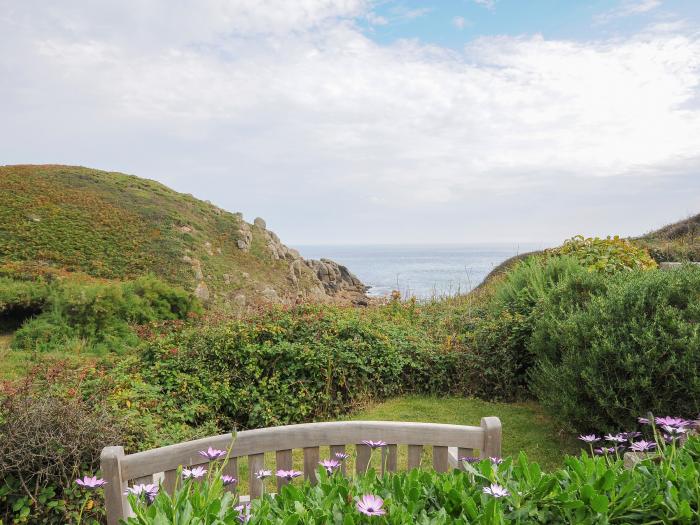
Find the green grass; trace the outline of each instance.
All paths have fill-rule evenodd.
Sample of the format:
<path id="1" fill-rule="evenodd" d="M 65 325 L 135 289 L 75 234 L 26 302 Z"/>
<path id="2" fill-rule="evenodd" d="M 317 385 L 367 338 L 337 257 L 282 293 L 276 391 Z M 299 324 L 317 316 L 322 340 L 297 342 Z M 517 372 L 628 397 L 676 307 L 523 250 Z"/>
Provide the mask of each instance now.
<path id="1" fill-rule="evenodd" d="M 477 399 L 444 397 L 436 398 L 416 396 L 408 396 L 395 399 L 374 405 L 353 415 L 351 419 L 362 420 L 411 421 L 479 426 L 481 417 L 490 416 L 500 417 L 503 427 L 503 441 L 502 446 L 503 456 L 516 455 L 523 450 L 531 460 L 536 461 L 545 469 L 552 469 L 561 466 L 565 454 L 577 454 L 579 449 L 574 438 L 561 433 L 557 426 L 545 415 L 536 403 L 495 403 Z"/>
<path id="2" fill-rule="evenodd" d="M 578 454 L 580 449 L 574 437 L 562 434 L 554 423 L 546 417 L 537 403 L 495 403 L 469 398 L 439 398 L 419 396 L 406 396 L 375 404 L 350 416 L 348 420 L 373 420 L 442 423 L 479 426 L 481 417 L 496 416 L 500 418 L 503 426 L 502 453 L 504 457 L 517 455 L 523 450 L 530 460 L 538 462 L 543 469 L 550 471 L 562 466 L 564 457 L 568 454 Z M 248 486 L 247 459 L 239 458 L 240 493 L 246 494 Z M 398 446 L 398 470 L 405 470 L 407 463 L 407 450 L 405 446 Z M 293 454 L 293 462 L 295 470 L 303 470 L 303 451 L 295 450 Z M 421 466 L 424 470 L 431 468 L 431 447 L 425 447 Z M 274 453 L 265 454 L 265 467 L 274 471 Z M 274 478 L 266 483 L 266 491 L 276 491 Z M 329 447 L 321 447 L 320 454 L 321 459 L 329 457 Z M 354 473 L 354 456 L 348 460 L 347 470 Z M 375 454 L 372 465 L 378 465 L 379 457 Z M 352 447 L 347 448 L 352 457 L 354 451 Z"/>

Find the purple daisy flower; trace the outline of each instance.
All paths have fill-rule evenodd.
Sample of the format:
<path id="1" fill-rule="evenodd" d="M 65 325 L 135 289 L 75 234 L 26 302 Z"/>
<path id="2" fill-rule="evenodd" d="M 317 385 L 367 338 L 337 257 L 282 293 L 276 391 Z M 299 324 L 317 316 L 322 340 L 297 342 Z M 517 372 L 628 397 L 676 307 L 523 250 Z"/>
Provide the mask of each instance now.
<path id="1" fill-rule="evenodd" d="M 598 448 L 594 449 L 594 453 L 598 455 L 612 454 L 616 452 L 616 448 L 614 447 L 601 447 L 603 448 Z"/>
<path id="2" fill-rule="evenodd" d="M 688 432 L 688 429 L 681 426 L 677 427 L 668 425 L 662 425 L 662 428 L 668 435 L 676 437 L 677 436 L 683 435 Z"/>
<path id="3" fill-rule="evenodd" d="M 502 463 L 503 462 L 503 458 L 499 457 L 489 457 L 489 459 L 493 465 L 498 465 Z"/>
<path id="4" fill-rule="evenodd" d="M 250 504 L 242 504 L 235 507 L 233 509 L 239 513 L 238 518 L 241 523 L 245 523 L 249 521 L 252 516 L 250 512 Z"/>
<path id="5" fill-rule="evenodd" d="M 297 477 L 301 476 L 302 472 L 294 470 L 279 470 L 275 473 L 277 477 L 282 478 L 288 481 L 290 481 Z"/>
<path id="6" fill-rule="evenodd" d="M 319 462 L 319 464 L 325 468 L 328 474 L 332 474 L 335 470 L 341 466 L 341 465 L 340 461 L 332 459 L 325 459 Z"/>
<path id="7" fill-rule="evenodd" d="M 101 478 L 99 479 L 95 476 L 90 477 L 86 475 L 81 479 L 76 479 L 75 483 L 84 488 L 93 489 L 99 488 L 108 483 Z"/>
<path id="8" fill-rule="evenodd" d="M 656 443 L 644 440 L 639 441 L 631 444 L 630 450 L 637 452 L 644 452 L 652 450 L 656 447 Z"/>
<path id="9" fill-rule="evenodd" d="M 591 435 L 579 435 L 578 439 L 586 443 L 592 444 L 593 443 L 600 441 L 600 438 L 598 437 L 594 434 L 589 434 Z"/>
<path id="10" fill-rule="evenodd" d="M 488 487 L 483 487 L 483 493 L 498 498 L 505 497 L 510 495 L 507 489 L 497 484 L 492 484 Z"/>
<path id="11" fill-rule="evenodd" d="M 470 464 L 477 463 L 481 461 L 481 458 L 472 456 L 466 456 L 468 457 L 464 457 L 460 458 L 460 461 L 465 462 Z"/>
<path id="12" fill-rule="evenodd" d="M 647 418 L 641 417 L 639 417 L 637 418 L 639 423 L 642 424 L 646 425 L 650 424 L 650 420 Z"/>
<path id="13" fill-rule="evenodd" d="M 603 438 L 608 441 L 612 442 L 623 443 L 627 440 L 626 439 L 622 434 L 611 435 L 613 434 L 608 434 Z"/>
<path id="14" fill-rule="evenodd" d="M 343 460 L 348 459 L 350 456 L 350 454 L 343 452 L 337 452 L 334 454 L 337 459 L 342 461 Z"/>
<path id="15" fill-rule="evenodd" d="M 629 431 L 631 432 L 624 432 L 620 434 L 623 437 L 627 440 L 630 441 L 639 437 L 642 435 L 641 432 L 633 431 Z"/>
<path id="16" fill-rule="evenodd" d="M 365 494 L 357 502 L 357 510 L 362 513 L 368 516 L 380 516 L 385 514 L 386 510 L 382 508 L 385 503 L 381 497 L 369 494 Z"/>
<path id="17" fill-rule="evenodd" d="M 206 474 L 207 470 L 200 466 L 189 469 L 187 468 L 183 468 L 182 475 L 184 479 L 197 479 L 201 478 Z"/>
<path id="18" fill-rule="evenodd" d="M 380 441 L 364 440 L 361 442 L 372 449 L 380 448 L 386 446 L 387 444 L 386 442 L 379 440 Z"/>
<path id="19" fill-rule="evenodd" d="M 226 486 L 234 484 L 237 482 L 237 478 L 227 475 L 222 475 L 221 478 L 222 481 L 224 486 Z"/>
<path id="20" fill-rule="evenodd" d="M 679 427 L 687 427 L 692 425 L 692 421 L 677 417 L 672 417 L 668 416 L 666 417 L 656 417 L 655 420 L 656 424 L 660 426 Z"/>
<path id="21" fill-rule="evenodd" d="M 227 455 L 226 451 L 212 448 L 211 446 L 206 450 L 199 451 L 200 455 L 210 460 L 211 461 L 216 460 L 223 457 Z"/>
<path id="22" fill-rule="evenodd" d="M 159 486 L 156 484 L 138 484 L 131 487 L 128 487 L 124 495 L 134 494 L 138 498 L 145 494 L 149 502 L 153 502 L 159 491 Z"/>
<path id="23" fill-rule="evenodd" d="M 263 480 L 271 476 L 272 474 L 271 470 L 267 470 L 261 469 L 263 470 L 260 470 L 255 473 L 255 477 L 260 480 Z"/>

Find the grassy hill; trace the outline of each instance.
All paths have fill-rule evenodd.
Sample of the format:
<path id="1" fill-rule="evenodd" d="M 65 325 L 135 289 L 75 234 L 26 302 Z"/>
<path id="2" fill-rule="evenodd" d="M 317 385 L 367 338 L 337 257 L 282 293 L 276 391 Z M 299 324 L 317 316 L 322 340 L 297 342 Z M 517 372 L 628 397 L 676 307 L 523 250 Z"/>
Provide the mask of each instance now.
<path id="1" fill-rule="evenodd" d="M 683 220 L 673 223 L 634 239 L 633 242 L 648 249 L 653 258 L 659 262 L 668 261 L 700 261 L 700 213 Z"/>
<path id="2" fill-rule="evenodd" d="M 328 293 L 314 270 L 304 263 L 296 252 L 285 247 L 273 233 L 266 230 L 262 219 L 248 225 L 240 214 L 228 212 L 192 196 L 176 192 L 157 182 L 128 175 L 79 167 L 54 165 L 0 166 L 0 269 L 6 272 L 40 273 L 50 269 L 83 273 L 99 278 L 123 280 L 150 273 L 194 292 L 204 301 L 241 303 L 262 297 L 273 300 L 293 300 L 299 296 L 325 299 Z"/>

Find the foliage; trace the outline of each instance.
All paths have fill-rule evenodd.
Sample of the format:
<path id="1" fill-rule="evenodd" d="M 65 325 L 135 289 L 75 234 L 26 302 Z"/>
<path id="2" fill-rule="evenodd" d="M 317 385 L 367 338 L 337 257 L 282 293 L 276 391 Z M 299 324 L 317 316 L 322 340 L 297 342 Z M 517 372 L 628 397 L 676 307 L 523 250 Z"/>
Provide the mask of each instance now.
<path id="1" fill-rule="evenodd" d="M 689 261 L 700 261 L 700 213 L 686 219 L 673 223 L 633 240 L 635 244 L 648 250 L 650 254 L 657 262 L 672 261 L 680 262 Z"/>
<path id="2" fill-rule="evenodd" d="M 585 278 L 589 272 L 572 257 L 550 257 L 532 256 L 519 263 L 494 285 L 492 294 L 470 324 L 466 325 L 464 330 L 468 353 L 468 367 L 465 371 L 469 378 L 473 393 L 483 397 L 499 399 L 511 399 L 527 396 L 526 374 L 535 360 L 527 346 L 538 316 L 537 307 L 559 283 L 572 274 Z"/>
<path id="3" fill-rule="evenodd" d="M 323 306 L 302 306 L 291 309 L 273 309 L 254 317 L 196 329 L 188 329 L 154 338 L 140 351 L 141 367 L 146 381 L 159 387 L 172 415 L 193 426 L 215 418 L 224 429 L 257 427 L 304 421 L 344 413 L 368 399 L 384 398 L 406 392 L 427 392 L 444 393 L 460 389 L 459 352 L 436 352 L 420 330 L 402 315 L 390 311 L 366 312 L 354 309 Z"/>
<path id="4" fill-rule="evenodd" d="M 658 266 L 645 249 L 634 244 L 628 240 L 617 236 L 604 238 L 585 238 L 580 234 L 566 241 L 561 247 L 548 251 L 549 255 L 559 256 L 563 255 L 573 257 L 589 270 L 604 273 L 609 275 L 623 270 L 644 269 L 652 269 Z"/>
<path id="5" fill-rule="evenodd" d="M 621 273 L 609 278 L 603 291 L 592 296 L 578 308 L 562 308 L 559 301 L 550 299 L 540 315 L 531 348 L 540 361 L 530 375 L 531 388 L 543 405 L 570 428 L 582 431 L 610 429 L 611 425 L 631 422 L 635 414 L 647 409 L 660 413 L 693 416 L 700 410 L 700 269 L 690 266 L 679 270 L 650 272 L 638 271 Z"/>
<path id="6" fill-rule="evenodd" d="M 36 305 L 35 315 L 24 322 L 15 335 L 12 345 L 16 349 L 40 351 L 76 346 L 98 352 L 123 349 L 137 344 L 138 339 L 130 326 L 159 320 L 184 319 L 191 313 L 200 310 L 197 301 L 188 293 L 181 289 L 167 284 L 151 276 L 145 276 L 124 283 L 92 280 L 60 279 L 50 283 L 12 280 L 5 278 L 0 284 L 0 292 L 9 297 L 15 290 L 29 290 L 40 298 L 31 303 L 27 303 L 27 293 L 18 295 L 6 303 L 8 309 L 25 308 L 26 303 Z"/>
<path id="7" fill-rule="evenodd" d="M 406 524 L 438 524 L 571 523 L 583 524 L 618 523 L 634 524 L 665 523 L 691 524 L 700 521 L 700 496 L 697 490 L 700 479 L 700 446 L 697 438 L 692 438 L 684 448 L 665 451 L 658 460 L 646 459 L 630 470 L 624 468 L 621 461 L 608 457 L 569 457 L 563 468 L 551 473 L 544 472 L 523 454 L 497 465 L 488 460 L 443 474 L 417 470 L 378 477 L 372 469 L 365 475 L 350 479 L 318 469 L 319 484 L 312 487 L 308 482 L 287 484 L 274 498 L 267 496 L 253 502 L 249 509 L 244 506 L 237 509 L 235 497 L 225 492 L 220 480 L 198 483 L 188 482 L 171 496 L 161 491 L 151 505 L 131 499 L 137 515 L 127 520 L 127 525 L 154 525 L 164 523 L 191 525 L 202 523 L 232 524 L 242 522 L 251 524 L 330 524 L 347 525 L 367 523 Z M 358 510 L 357 501 L 364 493 L 382 497 L 385 514 L 381 516 L 365 516 Z M 487 492 L 495 485 L 505 490 L 503 497 L 494 497 Z"/>

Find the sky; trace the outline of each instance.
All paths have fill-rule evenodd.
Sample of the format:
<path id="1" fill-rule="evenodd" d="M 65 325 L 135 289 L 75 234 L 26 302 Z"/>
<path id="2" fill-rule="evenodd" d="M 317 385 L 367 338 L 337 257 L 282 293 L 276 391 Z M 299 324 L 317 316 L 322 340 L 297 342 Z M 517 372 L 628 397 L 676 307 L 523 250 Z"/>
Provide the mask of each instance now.
<path id="1" fill-rule="evenodd" d="M 635 235 L 700 212 L 700 0 L 143 0 L 0 0 L 0 164 L 70 164 L 128 173 L 155 180 L 253 219 L 261 215 L 286 244 L 529 242 L 559 242 L 574 235 Z"/>

